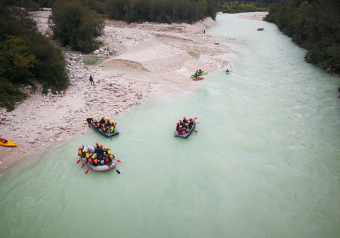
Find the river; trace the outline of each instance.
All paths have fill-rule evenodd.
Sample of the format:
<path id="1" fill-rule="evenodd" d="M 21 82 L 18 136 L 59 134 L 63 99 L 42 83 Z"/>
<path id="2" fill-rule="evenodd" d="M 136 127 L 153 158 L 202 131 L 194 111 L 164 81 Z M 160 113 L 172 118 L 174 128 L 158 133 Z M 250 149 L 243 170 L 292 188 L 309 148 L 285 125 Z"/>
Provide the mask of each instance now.
<path id="1" fill-rule="evenodd" d="M 231 47 L 225 59 L 230 59 L 232 66 L 230 76 L 220 72 L 211 73 L 191 87 L 184 87 L 181 95 L 156 95 L 144 100 L 141 104 L 115 119 L 122 134 L 112 140 L 102 137 L 91 129 L 83 136 L 76 136 L 51 148 L 39 157 L 25 161 L 0 174 L 0 236 L 5 238 L 30 237 L 34 238 L 47 237 L 167 237 L 223 238 L 304 237 L 340 237 L 340 159 L 339 140 L 340 107 L 337 90 L 340 80 L 303 61 L 305 51 L 295 45 L 272 24 L 240 18 L 236 15 L 223 14 L 217 16 L 217 25 L 207 30 L 206 34 L 233 38 L 237 41 L 226 41 L 221 37 L 221 44 L 226 43 Z M 122 163 L 118 164 L 120 175 L 113 171 L 105 173 L 96 173 L 92 171 L 85 175 L 86 167 L 82 169 L 80 164 L 76 164 L 78 146 L 96 143 L 108 146 Z M 185 140 L 173 137 L 175 122 L 183 116 L 198 118 L 197 132 Z M 264 27 L 264 31 L 255 31 L 259 27 Z"/>

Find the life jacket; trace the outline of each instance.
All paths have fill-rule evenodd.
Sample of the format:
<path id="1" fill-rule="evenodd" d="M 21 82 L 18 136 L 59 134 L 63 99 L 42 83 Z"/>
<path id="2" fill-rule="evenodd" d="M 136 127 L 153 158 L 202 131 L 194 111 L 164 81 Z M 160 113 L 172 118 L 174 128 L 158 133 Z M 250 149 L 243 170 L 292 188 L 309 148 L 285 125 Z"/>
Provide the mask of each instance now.
<path id="1" fill-rule="evenodd" d="M 94 164 L 97 165 L 98 165 L 98 160 L 96 159 L 94 159 Z"/>
<path id="2" fill-rule="evenodd" d="M 105 126 L 102 127 L 103 132 L 106 132 L 107 130 Z"/>
<path id="3" fill-rule="evenodd" d="M 106 164 L 109 164 L 109 160 L 106 156 L 105 160 Z"/>
<path id="4" fill-rule="evenodd" d="M 93 162 L 92 158 L 89 158 L 88 161 L 91 165 Z"/>
<path id="5" fill-rule="evenodd" d="M 81 156 L 82 156 L 82 150 L 78 150 L 78 155 Z"/>
<path id="6" fill-rule="evenodd" d="M 100 122 L 97 122 L 97 128 L 100 128 Z"/>
<path id="7" fill-rule="evenodd" d="M 89 156 L 89 152 L 86 152 L 85 155 L 87 158 Z"/>
<path id="8" fill-rule="evenodd" d="M 186 130 L 188 133 L 190 130 L 188 126 Z"/>
<path id="9" fill-rule="evenodd" d="M 110 130 L 111 134 L 114 130 L 116 128 L 113 126 L 111 126 Z"/>

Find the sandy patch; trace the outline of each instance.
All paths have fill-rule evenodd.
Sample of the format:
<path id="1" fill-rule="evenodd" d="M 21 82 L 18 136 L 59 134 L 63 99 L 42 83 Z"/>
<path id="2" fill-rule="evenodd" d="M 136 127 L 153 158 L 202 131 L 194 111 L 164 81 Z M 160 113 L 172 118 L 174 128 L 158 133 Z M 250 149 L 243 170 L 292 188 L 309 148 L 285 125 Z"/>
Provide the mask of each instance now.
<path id="1" fill-rule="evenodd" d="M 103 67 L 111 68 L 115 68 L 130 69 L 140 71 L 147 71 L 140 63 L 127 60 L 115 59 L 114 60 L 110 60 L 102 64 Z"/>
<path id="2" fill-rule="evenodd" d="M 263 21 L 263 20 L 266 16 L 269 13 L 265 12 L 266 13 L 262 12 L 257 12 L 259 13 L 248 13 L 240 14 L 239 17 L 247 19 L 259 21 Z"/>

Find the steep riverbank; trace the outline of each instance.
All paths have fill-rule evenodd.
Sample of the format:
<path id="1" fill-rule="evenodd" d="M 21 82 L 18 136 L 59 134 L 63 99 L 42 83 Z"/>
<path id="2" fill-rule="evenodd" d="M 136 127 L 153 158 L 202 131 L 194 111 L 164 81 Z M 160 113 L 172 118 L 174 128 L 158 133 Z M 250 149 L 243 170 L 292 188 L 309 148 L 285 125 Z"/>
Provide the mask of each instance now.
<path id="1" fill-rule="evenodd" d="M 227 67 L 231 67 L 224 57 L 228 52 L 227 43 L 235 39 L 219 37 L 220 45 L 214 45 L 217 39 L 207 34 L 195 34 L 216 24 L 210 17 L 193 25 L 185 24 L 157 24 L 153 23 L 133 24 L 127 24 L 123 22 L 107 21 L 104 35 L 99 38 L 103 43 L 102 47 L 88 56 L 77 52 L 65 50 L 65 57 L 68 63 L 67 70 L 72 84 L 64 93 L 41 95 L 41 89 L 32 94 L 29 99 L 19 104 L 13 112 L 7 112 L 3 109 L 0 110 L 0 135 L 4 138 L 17 142 L 19 146 L 14 148 L 0 147 L 0 169 L 5 169 L 9 166 L 37 152 L 42 151 L 49 146 L 75 135 L 84 134 L 88 129 L 85 118 L 89 116 L 99 117 L 104 115 L 114 120 L 114 116 L 122 113 L 153 92 L 168 93 L 176 92 L 171 85 L 184 85 L 189 86 L 194 82 L 188 77 L 192 72 L 199 68 L 210 71 L 222 70 Z M 49 34 L 47 22 L 50 11 L 46 10 L 32 13 L 37 22 L 39 30 L 45 34 Z M 103 60 L 102 64 L 95 66 L 84 64 L 84 60 L 89 56 Z M 94 78 L 95 86 L 91 86 L 89 80 L 91 74 Z M 204 55 L 204 60 L 191 55 Z"/>

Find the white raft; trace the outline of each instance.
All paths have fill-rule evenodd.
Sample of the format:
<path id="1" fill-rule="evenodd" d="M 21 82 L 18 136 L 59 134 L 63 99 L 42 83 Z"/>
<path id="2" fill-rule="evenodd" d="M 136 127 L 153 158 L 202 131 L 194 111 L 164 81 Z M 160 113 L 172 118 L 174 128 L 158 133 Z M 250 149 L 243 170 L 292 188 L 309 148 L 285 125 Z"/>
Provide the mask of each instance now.
<path id="1" fill-rule="evenodd" d="M 80 157 L 79 155 L 79 159 L 80 159 L 89 166 L 90 169 L 96 172 L 105 172 L 114 169 L 116 166 L 116 164 L 114 160 L 112 160 L 112 164 L 110 165 L 101 165 L 95 166 L 91 164 L 88 162 L 87 161 L 85 157 Z M 84 151 L 85 149 L 93 153 L 94 153 L 94 148 L 95 147 L 88 145 L 84 147 Z"/>

